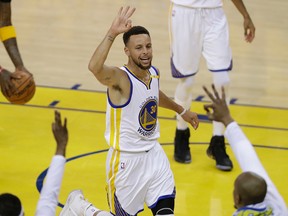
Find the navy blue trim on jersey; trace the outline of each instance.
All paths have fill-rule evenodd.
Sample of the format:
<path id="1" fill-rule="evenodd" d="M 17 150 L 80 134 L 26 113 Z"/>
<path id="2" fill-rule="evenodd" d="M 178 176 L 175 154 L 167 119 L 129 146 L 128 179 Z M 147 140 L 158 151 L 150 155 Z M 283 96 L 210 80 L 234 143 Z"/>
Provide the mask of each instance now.
<path id="1" fill-rule="evenodd" d="M 183 75 L 180 71 L 176 69 L 175 65 L 174 65 L 172 57 L 171 57 L 170 61 L 170 65 L 172 74 L 172 77 L 177 78 L 183 78 L 193 76 L 199 71 L 197 71 L 192 74 L 187 75 Z"/>
<path id="2" fill-rule="evenodd" d="M 153 66 L 151 66 L 152 70 L 153 68 L 156 73 L 158 77 L 158 87 L 160 90 L 160 76 L 159 72 L 157 68 Z M 153 77 L 152 76 L 152 78 L 153 78 Z M 151 80 L 152 80 L 152 79 L 151 78 Z"/>
<path id="3" fill-rule="evenodd" d="M 148 85 L 143 81 L 136 76 L 133 72 L 129 70 L 129 68 L 124 65 L 124 66 L 131 75 L 136 79 L 142 83 L 146 86 L 147 90 L 151 89 L 151 85 L 152 81 L 151 74 L 148 68 L 148 70 L 147 70 L 150 75 L 149 77 L 149 81 Z"/>
<path id="4" fill-rule="evenodd" d="M 109 91 L 108 90 L 110 89 L 107 89 L 107 98 L 109 103 L 111 107 L 116 108 L 122 108 L 126 106 L 130 103 L 132 95 L 133 89 L 133 85 L 131 80 L 129 76 L 126 74 L 130 82 L 130 92 L 129 97 L 126 103 L 122 105 L 117 105 L 113 104 L 113 103 L 110 99 L 109 95 Z"/>
<path id="5" fill-rule="evenodd" d="M 158 76 L 159 76 L 159 71 L 153 66 L 151 66 L 155 71 Z"/>
<path id="6" fill-rule="evenodd" d="M 160 75 L 158 69 L 153 66 L 150 67 L 153 68 L 156 73 L 158 77 L 158 85 L 160 89 Z M 152 76 L 152 78 L 153 78 L 153 77 Z M 152 80 L 152 79 L 151 78 L 151 80 Z"/>
<path id="7" fill-rule="evenodd" d="M 208 69 L 212 72 L 218 72 L 231 71 L 233 67 L 233 61 L 231 60 L 229 67 L 225 69 L 212 70 Z"/>

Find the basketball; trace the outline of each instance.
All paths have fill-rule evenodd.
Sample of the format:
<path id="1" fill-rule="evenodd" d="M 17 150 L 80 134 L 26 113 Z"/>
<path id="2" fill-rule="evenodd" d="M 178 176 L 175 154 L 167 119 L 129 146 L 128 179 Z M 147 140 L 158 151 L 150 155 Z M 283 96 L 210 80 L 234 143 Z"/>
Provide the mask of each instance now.
<path id="1" fill-rule="evenodd" d="M 13 104 L 24 104 L 31 100 L 33 97 L 35 93 L 36 87 L 34 80 L 33 75 L 29 73 L 21 71 L 19 72 L 13 72 L 18 74 L 16 75 L 19 76 L 19 74 L 21 78 L 18 79 L 14 78 L 10 78 L 13 80 L 11 80 L 14 85 L 16 89 L 16 90 L 9 92 L 6 94 L 1 90 L 6 99 Z"/>

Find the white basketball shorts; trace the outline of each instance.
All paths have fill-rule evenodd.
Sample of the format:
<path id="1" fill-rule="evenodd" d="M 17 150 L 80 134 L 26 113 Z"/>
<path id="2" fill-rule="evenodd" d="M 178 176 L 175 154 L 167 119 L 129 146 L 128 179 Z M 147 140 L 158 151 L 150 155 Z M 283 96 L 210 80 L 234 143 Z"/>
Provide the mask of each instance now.
<path id="1" fill-rule="evenodd" d="M 111 212 L 115 215 L 134 215 L 144 210 L 144 203 L 146 203 L 149 208 L 153 208 L 157 203 L 157 201 L 166 198 L 175 198 L 175 186 L 174 177 L 167 157 L 164 151 L 158 142 L 156 141 L 155 146 L 147 152 L 135 153 L 126 153 L 115 151 L 114 149 L 110 148 L 108 152 L 106 165 L 107 183 L 107 188 L 108 200 Z"/>
<path id="2" fill-rule="evenodd" d="M 170 20 L 171 56 L 171 64 L 172 76 L 176 78 L 191 76 L 198 72 L 200 60 L 202 54 L 206 60 L 208 69 L 213 72 L 228 71 L 232 69 L 232 55 L 229 43 L 229 33 L 227 20 L 222 7 L 214 8 L 195 8 L 185 7 L 173 4 L 172 4 Z"/>

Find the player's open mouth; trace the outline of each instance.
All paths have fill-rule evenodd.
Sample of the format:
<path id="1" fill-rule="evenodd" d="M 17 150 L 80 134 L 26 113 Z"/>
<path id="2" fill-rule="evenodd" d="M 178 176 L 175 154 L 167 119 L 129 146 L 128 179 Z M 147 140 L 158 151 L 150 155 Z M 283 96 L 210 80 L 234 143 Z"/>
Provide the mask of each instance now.
<path id="1" fill-rule="evenodd" d="M 150 58 L 140 58 L 141 62 L 144 62 L 142 63 L 146 64 L 150 63 Z"/>

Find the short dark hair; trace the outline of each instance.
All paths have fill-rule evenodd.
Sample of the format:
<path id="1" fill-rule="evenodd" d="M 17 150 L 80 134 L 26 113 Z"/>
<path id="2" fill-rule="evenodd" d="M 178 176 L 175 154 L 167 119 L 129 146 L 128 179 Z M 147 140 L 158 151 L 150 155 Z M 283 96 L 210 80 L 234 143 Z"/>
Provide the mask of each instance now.
<path id="1" fill-rule="evenodd" d="M 237 187 L 237 192 L 241 198 L 242 204 L 247 205 L 255 204 L 263 202 L 265 198 L 267 191 L 267 184 L 264 178 L 256 173 L 249 171 L 248 171 L 241 173 L 237 178 L 235 183 L 235 187 Z"/>
<path id="2" fill-rule="evenodd" d="M 0 195 L 0 215 L 3 216 L 19 216 L 21 212 L 22 206 L 21 208 L 21 203 L 20 199 L 16 196 L 12 194 L 8 193 L 4 193 Z"/>
<path id="3" fill-rule="evenodd" d="M 132 35 L 147 34 L 150 38 L 150 34 L 148 30 L 142 26 L 133 26 L 133 27 L 123 34 L 123 41 L 126 46 L 129 40 Z"/>

